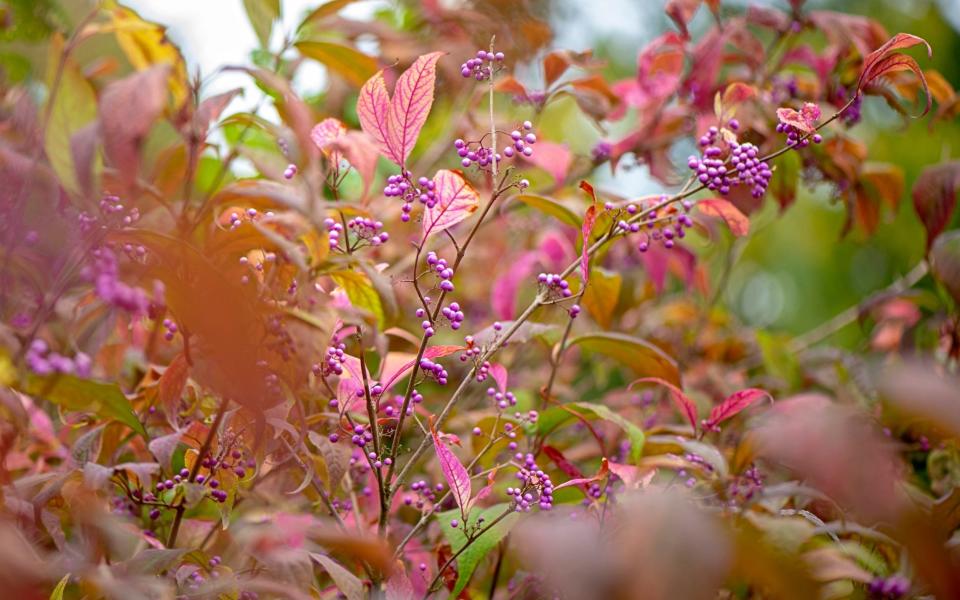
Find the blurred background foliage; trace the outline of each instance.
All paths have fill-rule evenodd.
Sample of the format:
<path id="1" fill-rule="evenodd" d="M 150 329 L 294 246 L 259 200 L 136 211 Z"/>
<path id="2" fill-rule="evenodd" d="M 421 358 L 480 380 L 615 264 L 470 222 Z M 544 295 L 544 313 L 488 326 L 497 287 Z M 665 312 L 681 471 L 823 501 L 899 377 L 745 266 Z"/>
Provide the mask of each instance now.
<path id="1" fill-rule="evenodd" d="M 876 97 L 865 103 L 863 120 L 853 132 L 870 146 L 871 160 L 894 163 L 904 169 L 906 185 L 898 210 L 885 214 L 876 235 L 868 236 L 857 229 L 844 236 L 845 208 L 825 185 L 801 185 L 798 201 L 782 213 L 772 201 L 752 217 L 753 232 L 747 241 L 734 246 L 696 237 L 690 244 L 709 263 L 712 284 L 725 279 L 721 302 L 748 325 L 792 335 L 807 331 L 906 273 L 923 257 L 925 237 L 908 197 L 911 185 L 924 167 L 956 156 L 960 127 L 955 119 L 927 127 L 928 117 L 906 126 L 900 116 Z M 603 2 L 602 10 L 579 0 L 537 0 L 534 9 L 555 29 L 549 48 L 591 49 L 608 63 L 603 73 L 609 82 L 632 76 L 637 50 L 670 25 L 660 0 L 612 0 Z M 226 73 L 207 70 L 223 63 L 224 44 L 236 56 L 266 67 L 273 58 L 258 45 L 241 0 L 219 0 L 200 7 L 185 1 L 134 0 L 125 3 L 149 18 L 170 26 L 168 36 L 182 48 L 192 73 L 201 73 L 207 94 L 231 88 L 239 80 Z M 808 6 L 871 16 L 892 32 L 908 31 L 927 39 L 935 50 L 932 60 L 922 65 L 939 71 L 955 88 L 960 87 L 960 3 L 956 0 L 824 0 L 808 2 Z M 11 82 L 42 74 L 48 36 L 54 29 L 68 29 L 90 8 L 87 0 L 5 0 L 0 3 L 0 65 Z M 599 132 L 570 99 L 550 103 L 540 126 L 546 138 L 568 140 L 574 153 L 587 154 L 596 142 L 619 132 Z M 373 1 L 355 2 L 351 14 L 393 27 L 430 33 L 418 20 L 418 2 Z M 660 192 L 663 187 L 650 177 L 646 167 L 621 167 L 614 178 L 605 164 L 593 176 L 600 187 L 629 197 Z M 321 65 L 301 65 L 293 86 L 318 107 L 328 100 Z M 832 343 L 852 350 L 865 346 L 870 334 L 854 322 L 829 338 Z M 99 64 L 109 63 L 119 50 L 109 37 L 84 46 L 82 54 L 101 57 Z M 296 23 L 312 3 L 299 0 L 283 0 L 284 22 Z M 488 22 L 469 33 L 478 40 L 517 24 Z M 695 37 L 713 23 L 709 11 L 701 11 L 690 27 Z M 724 2 L 735 11 L 751 3 L 787 7 L 787 1 Z M 208 27 L 210 14 L 245 28 Z M 255 93 L 235 102 L 233 109 L 250 108 Z M 478 11 L 499 9 L 500 2 L 477 2 Z M 537 80 L 537 62 L 518 74 Z M 441 102 L 434 111 L 437 116 L 451 110 L 451 104 Z M 241 128 L 227 126 L 223 134 L 227 142 Z M 678 147 L 674 155 L 679 164 L 690 148 Z M 255 150 L 259 141 L 252 135 L 244 143 Z M 246 174 L 243 161 L 238 161 L 239 174 Z M 430 123 L 439 127 L 443 120 L 435 116 Z M 928 292 L 935 292 L 928 278 Z"/>

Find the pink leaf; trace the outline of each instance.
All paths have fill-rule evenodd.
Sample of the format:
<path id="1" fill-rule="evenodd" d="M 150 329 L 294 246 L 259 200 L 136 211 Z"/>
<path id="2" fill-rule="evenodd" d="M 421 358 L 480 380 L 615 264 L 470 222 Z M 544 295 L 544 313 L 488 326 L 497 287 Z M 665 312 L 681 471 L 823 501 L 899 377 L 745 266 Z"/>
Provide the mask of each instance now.
<path id="1" fill-rule="evenodd" d="M 653 377 L 637 379 L 630 386 L 630 388 L 639 383 L 653 383 L 667 388 L 670 392 L 671 397 L 678 408 L 684 415 L 693 428 L 695 433 L 697 430 L 697 410 L 696 406 L 692 400 L 686 396 L 682 390 L 674 385 L 660 378 Z"/>
<path id="2" fill-rule="evenodd" d="M 605 478 L 609 472 L 609 464 L 607 458 L 602 458 L 601 466 L 597 474 L 591 477 L 588 477 L 571 479 L 559 485 L 554 487 L 555 491 L 566 487 L 577 486 L 593 482 Z"/>
<path id="3" fill-rule="evenodd" d="M 740 211 L 736 206 L 726 199 L 718 198 L 711 198 L 697 202 L 697 206 L 702 213 L 708 215 L 718 217 L 724 220 L 733 234 L 738 237 L 747 235 L 749 233 L 750 223 L 749 218 Z"/>
<path id="4" fill-rule="evenodd" d="M 790 125 L 800 131 L 807 133 L 813 133 L 816 129 L 816 121 L 821 117 L 821 110 L 815 103 L 806 102 L 799 112 L 791 108 L 777 108 L 777 116 L 781 123 Z"/>
<path id="5" fill-rule="evenodd" d="M 435 186 L 436 202 L 434 206 L 425 209 L 422 221 L 422 228 L 424 241 L 430 235 L 444 230 L 469 217 L 479 206 L 479 194 L 458 172 L 449 170 L 439 170 L 433 179 Z"/>
<path id="6" fill-rule="evenodd" d="M 470 507 L 474 506 L 479 502 L 489 496 L 492 492 L 495 485 L 495 479 L 497 471 L 497 467 L 494 467 L 487 476 L 487 483 L 470 501 Z M 465 512 L 469 512 L 469 509 Z"/>
<path id="7" fill-rule="evenodd" d="M 389 146 L 394 149 L 399 160 L 398 164 L 403 165 L 415 145 L 419 135 L 432 107 L 436 74 L 436 64 L 444 52 L 434 52 L 421 56 L 398 78 L 390 104 L 388 124 Z"/>
<path id="8" fill-rule="evenodd" d="M 389 118 L 391 102 L 381 70 L 361 87 L 357 102 L 357 115 L 362 129 L 371 137 L 381 153 L 398 165 L 402 165 L 402 159 L 391 143 Z"/>
<path id="9" fill-rule="evenodd" d="M 493 363 L 490 367 L 489 372 L 490 376 L 495 380 L 500 391 L 505 393 L 507 391 L 508 373 L 505 367 L 501 364 L 497 363 Z"/>
<path id="10" fill-rule="evenodd" d="M 363 197 L 366 197 L 373 182 L 376 172 L 377 159 L 379 155 L 379 151 L 370 136 L 364 132 L 356 131 L 350 131 L 330 143 L 331 147 L 337 149 L 357 172 L 364 182 Z"/>
<path id="11" fill-rule="evenodd" d="M 927 48 L 928 57 L 932 57 L 932 50 L 929 44 L 922 38 L 907 33 L 899 33 L 864 58 L 862 70 L 857 83 L 857 92 L 859 93 L 874 80 L 892 72 L 910 70 L 919 77 L 926 96 L 925 115 L 930 109 L 932 100 L 924 73 L 915 60 L 907 55 L 897 53 L 894 51 L 922 44 Z"/>
<path id="12" fill-rule="evenodd" d="M 668 0 L 665 6 L 665 12 L 675 23 L 685 38 L 689 36 L 687 25 L 692 19 L 701 4 L 701 0 Z"/>
<path id="13" fill-rule="evenodd" d="M 331 143 L 346 134 L 347 128 L 339 119 L 333 118 L 327 118 L 320 122 L 311 129 L 310 136 L 315 145 L 328 157 L 332 155 Z M 336 158 L 330 158 L 334 161 L 339 160 Z"/>
<path id="14" fill-rule="evenodd" d="M 643 470 L 636 466 L 617 463 L 609 461 L 608 465 L 611 473 L 615 475 L 621 479 L 627 489 L 637 489 L 644 488 L 649 484 L 656 473 L 656 469 Z"/>
<path id="15" fill-rule="evenodd" d="M 772 396 L 767 392 L 763 390 L 754 388 L 743 389 L 732 394 L 721 403 L 713 408 L 708 418 L 704 423 L 705 429 L 712 430 L 718 430 L 718 424 L 732 417 L 763 398 L 768 398 L 772 401 Z"/>
<path id="16" fill-rule="evenodd" d="M 527 252 L 511 262 L 505 273 L 496 279 L 491 287 L 491 306 L 497 318 L 504 320 L 512 320 L 515 316 L 515 307 L 517 294 L 523 281 L 530 275 L 537 260 L 536 252 Z"/>
<path id="17" fill-rule="evenodd" d="M 436 452 L 445 478 L 455 499 L 464 516 L 469 507 L 471 492 L 471 482 L 470 477 L 466 469 L 453 452 L 443 442 L 431 424 L 431 431 Z"/>
<path id="18" fill-rule="evenodd" d="M 682 245 L 668 250 L 658 243 L 650 246 L 647 252 L 641 253 L 641 259 L 649 278 L 658 294 L 665 288 L 667 272 L 671 272 L 677 277 L 681 279 L 688 288 L 692 286 L 695 280 L 696 270 L 696 256 Z"/>
<path id="19" fill-rule="evenodd" d="M 521 154 L 525 160 L 550 174 L 556 184 L 562 184 L 566 178 L 573 160 L 573 156 L 566 144 L 559 144 L 547 141 L 538 141 L 532 155 L 528 157 Z"/>
<path id="20" fill-rule="evenodd" d="M 418 595 L 414 590 L 413 585 L 404 568 L 399 560 L 386 584 L 386 600 L 408 600 Z"/>

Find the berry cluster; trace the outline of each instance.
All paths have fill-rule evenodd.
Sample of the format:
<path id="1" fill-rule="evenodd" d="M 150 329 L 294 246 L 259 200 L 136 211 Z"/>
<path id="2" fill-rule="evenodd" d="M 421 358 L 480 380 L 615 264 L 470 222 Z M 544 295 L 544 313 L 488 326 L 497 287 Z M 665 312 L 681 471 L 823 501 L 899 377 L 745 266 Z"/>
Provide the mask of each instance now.
<path id="1" fill-rule="evenodd" d="M 799 130 L 792 125 L 784 123 L 778 123 L 776 127 L 776 132 L 787 134 L 787 145 L 797 149 L 804 148 L 808 146 L 811 141 L 816 144 L 822 143 L 823 138 L 819 133 L 815 133 L 811 136 L 807 137 L 805 132 Z"/>
<path id="2" fill-rule="evenodd" d="M 432 208 L 436 204 L 435 183 L 426 177 L 420 177 L 415 184 L 412 180 L 412 172 L 406 170 L 401 174 L 390 175 L 387 179 L 387 184 L 382 192 L 388 197 L 397 197 L 403 200 L 401 220 L 408 223 L 413 207 L 413 203 L 418 201 L 428 208 Z"/>
<path id="3" fill-rule="evenodd" d="M 466 362 L 471 359 L 476 357 L 477 359 L 482 354 L 482 350 L 479 345 L 477 345 L 473 336 L 468 334 L 464 339 L 466 350 L 458 356 L 461 362 Z"/>
<path id="4" fill-rule="evenodd" d="M 93 282 L 96 293 L 106 303 L 135 315 L 143 315 L 147 314 L 150 302 L 145 291 L 128 285 L 119 280 L 119 265 L 115 254 L 109 247 L 103 246 L 92 250 L 93 261 L 85 271 L 85 276 Z"/>
<path id="5" fill-rule="evenodd" d="M 910 581 L 906 578 L 900 575 L 893 575 L 887 578 L 879 577 L 875 577 L 868 585 L 867 590 L 871 598 L 887 600 L 897 600 L 906 596 L 910 590 Z"/>
<path id="6" fill-rule="evenodd" d="M 438 501 L 438 494 L 444 490 L 444 486 L 441 482 L 431 487 L 425 480 L 421 480 L 411 483 L 410 488 L 415 494 L 409 494 L 404 497 L 404 504 L 407 506 L 414 506 L 418 509 L 424 509 L 428 504 L 432 505 Z"/>
<path id="7" fill-rule="evenodd" d="M 451 329 L 457 330 L 461 327 L 465 317 L 465 315 L 458 302 L 452 302 L 448 307 L 444 307 L 441 311 L 441 313 L 450 323 Z"/>
<path id="8" fill-rule="evenodd" d="M 366 455 L 369 461 L 373 468 L 379 469 L 385 466 L 389 466 L 393 464 L 392 458 L 388 457 L 380 457 L 374 452 L 370 452 Z"/>
<path id="9" fill-rule="evenodd" d="M 569 288 L 569 283 L 558 274 L 554 274 L 540 273 L 537 278 L 538 282 L 551 295 L 563 298 L 568 298 L 574 294 Z"/>
<path id="10" fill-rule="evenodd" d="M 448 373 L 444 367 L 438 363 L 436 363 L 427 358 L 421 358 L 419 365 L 420 369 L 428 376 L 433 378 L 441 385 L 446 385 L 448 378 Z"/>
<path id="11" fill-rule="evenodd" d="M 455 289 L 452 280 L 455 274 L 453 268 L 450 267 L 445 259 L 439 258 L 435 252 L 432 251 L 427 254 L 426 262 L 436 273 L 440 279 L 439 288 L 445 292 L 451 292 Z"/>
<path id="12" fill-rule="evenodd" d="M 489 375 L 489 371 L 492 365 L 489 361 L 484 361 L 477 366 L 476 381 L 479 382 L 484 382 Z"/>
<path id="13" fill-rule="evenodd" d="M 568 314 L 571 319 L 577 318 L 581 311 L 581 307 L 577 304 L 572 304 L 568 310 Z"/>
<path id="14" fill-rule="evenodd" d="M 727 160 L 723 160 L 724 150 L 720 145 L 715 145 L 719 130 L 712 126 L 700 140 L 700 144 L 704 146 L 703 157 L 689 156 L 687 166 L 696 173 L 699 181 L 709 189 L 727 195 L 733 187 L 740 185 L 751 186 L 751 194 L 756 198 L 763 196 L 772 176 L 772 172 L 767 164 L 760 157 L 759 149 L 751 143 L 739 144 L 733 141 L 726 143 L 729 150 Z"/>
<path id="15" fill-rule="evenodd" d="M 540 510 L 550 510 L 553 505 L 553 484 L 548 474 L 538 467 L 533 454 L 527 454 L 517 453 L 514 458 L 521 464 L 516 476 L 521 483 L 520 487 L 508 487 L 506 493 L 514 499 L 516 512 L 529 512 L 533 504 L 538 503 Z"/>
<path id="16" fill-rule="evenodd" d="M 480 82 L 490 79 L 494 73 L 494 63 L 503 63 L 505 56 L 503 52 L 492 52 L 484 50 L 478 50 L 475 57 L 468 60 L 460 65 L 460 72 L 462 77 L 467 78 L 473 78 L 477 81 Z M 490 63 L 485 67 L 484 62 Z"/>
<path id="17" fill-rule="evenodd" d="M 82 377 L 89 376 L 92 365 L 92 360 L 86 353 L 78 352 L 72 359 L 55 352 L 50 352 L 47 343 L 41 339 L 35 339 L 30 345 L 25 357 L 26 364 L 35 373 L 42 376 L 55 373 L 68 374 L 75 374 Z"/>
<path id="18" fill-rule="evenodd" d="M 591 157 L 594 163 L 598 164 L 610 159 L 613 151 L 613 146 L 611 142 L 604 140 L 600 140 L 595 144 L 591 150 Z"/>
<path id="19" fill-rule="evenodd" d="M 343 225 L 332 218 L 328 217 L 324 219 L 323 223 L 326 228 L 328 234 L 329 246 L 331 250 L 338 248 L 341 234 L 343 231 Z"/>
<path id="20" fill-rule="evenodd" d="M 346 345 L 342 343 L 335 346 L 328 346 L 325 355 L 325 360 L 321 363 L 315 363 L 312 367 L 312 372 L 318 376 L 341 375 L 343 371 L 342 363 L 344 362 L 346 357 L 345 351 Z"/>
<path id="21" fill-rule="evenodd" d="M 286 168 L 283 173 L 283 177 L 288 180 L 292 179 L 297 173 L 298 169 L 296 165 L 290 162 Z"/>
<path id="22" fill-rule="evenodd" d="M 134 207 L 127 211 L 118 196 L 114 195 L 105 195 L 99 203 L 99 207 L 103 215 L 108 217 L 112 216 L 119 217 L 119 222 L 127 226 L 131 225 L 140 219 L 139 209 Z"/>
<path id="23" fill-rule="evenodd" d="M 759 494 L 763 488 L 763 481 L 762 476 L 755 465 L 751 465 L 738 477 L 733 480 L 729 485 L 727 491 L 730 505 L 735 506 L 749 501 Z"/>
<path id="24" fill-rule="evenodd" d="M 374 246 L 380 245 L 387 242 L 390 235 L 386 232 L 380 232 L 383 226 L 382 222 L 358 216 L 348 222 L 348 228 L 360 241 L 364 241 Z"/>
<path id="25" fill-rule="evenodd" d="M 164 318 L 162 322 L 165 331 L 163 336 L 166 341 L 172 341 L 178 331 L 178 327 L 176 323 L 172 320 L 168 318 Z"/>
<path id="26" fill-rule="evenodd" d="M 490 166 L 495 162 L 499 163 L 505 158 L 512 158 L 519 155 L 530 157 L 534 154 L 533 146 L 537 141 L 532 122 L 524 121 L 519 128 L 512 131 L 509 135 L 510 139 L 501 152 L 494 154 L 493 150 L 484 145 L 485 136 L 478 141 L 466 141 L 462 139 L 455 140 L 454 146 L 464 168 L 468 168 L 475 164 L 482 169 Z M 520 188 L 527 187 L 528 183 L 521 182 Z"/>
<path id="27" fill-rule="evenodd" d="M 517 400 L 514 394 L 508 391 L 503 393 L 499 392 L 495 388 L 491 387 L 487 389 L 487 396 L 493 400 L 498 410 L 502 411 L 510 407 L 516 406 Z"/>

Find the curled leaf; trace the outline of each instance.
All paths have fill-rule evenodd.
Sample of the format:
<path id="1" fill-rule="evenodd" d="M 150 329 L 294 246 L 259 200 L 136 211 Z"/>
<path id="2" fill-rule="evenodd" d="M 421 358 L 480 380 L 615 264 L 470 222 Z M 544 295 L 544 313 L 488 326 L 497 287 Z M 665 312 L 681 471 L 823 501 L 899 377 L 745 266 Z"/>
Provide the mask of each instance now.
<path id="1" fill-rule="evenodd" d="M 930 110 L 932 101 L 926 78 L 915 59 L 907 55 L 901 54 L 895 51 L 923 44 L 927 49 L 928 57 L 932 57 L 932 50 L 928 42 L 920 37 L 904 33 L 899 33 L 864 58 L 862 70 L 857 83 L 857 92 L 862 93 L 863 89 L 879 78 L 894 72 L 906 70 L 912 71 L 919 77 L 926 96 L 926 106 L 922 114 L 926 114 Z"/>
<path id="2" fill-rule="evenodd" d="M 702 213 L 708 215 L 721 218 L 727 225 L 732 233 L 738 237 L 747 235 L 749 233 L 750 223 L 749 218 L 745 215 L 731 202 L 722 198 L 712 198 L 699 201 L 696 205 Z"/>

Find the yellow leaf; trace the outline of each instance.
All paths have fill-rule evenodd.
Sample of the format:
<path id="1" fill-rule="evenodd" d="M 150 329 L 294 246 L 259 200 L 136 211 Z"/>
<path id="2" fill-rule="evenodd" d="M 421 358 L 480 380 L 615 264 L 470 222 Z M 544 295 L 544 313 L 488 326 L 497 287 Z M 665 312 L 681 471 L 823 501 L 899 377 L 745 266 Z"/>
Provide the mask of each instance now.
<path id="1" fill-rule="evenodd" d="M 600 268 L 594 268 L 590 275 L 586 289 L 582 298 L 582 303 L 586 309 L 602 328 L 609 329 L 612 317 L 618 301 L 622 283 L 622 278 L 620 274 Z"/>

